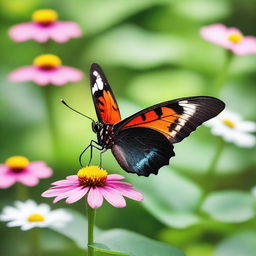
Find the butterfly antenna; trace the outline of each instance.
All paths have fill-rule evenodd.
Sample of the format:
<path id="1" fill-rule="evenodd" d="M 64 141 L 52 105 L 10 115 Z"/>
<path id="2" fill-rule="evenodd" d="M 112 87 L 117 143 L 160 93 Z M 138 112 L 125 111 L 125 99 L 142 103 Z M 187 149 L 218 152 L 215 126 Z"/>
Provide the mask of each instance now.
<path id="1" fill-rule="evenodd" d="M 90 117 L 76 110 L 71 107 L 62 99 L 60 100 L 61 102 L 62 103 L 67 107 L 73 111 L 89 119 L 93 122 L 95 123 L 95 121 Z"/>

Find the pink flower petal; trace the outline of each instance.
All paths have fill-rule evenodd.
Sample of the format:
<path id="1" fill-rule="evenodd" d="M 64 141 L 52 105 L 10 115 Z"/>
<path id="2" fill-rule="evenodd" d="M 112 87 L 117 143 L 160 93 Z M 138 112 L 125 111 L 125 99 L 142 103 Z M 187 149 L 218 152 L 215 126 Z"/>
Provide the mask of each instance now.
<path id="1" fill-rule="evenodd" d="M 124 179 L 124 176 L 117 174 L 110 174 L 108 175 L 107 176 L 107 180 L 120 180 Z"/>
<path id="2" fill-rule="evenodd" d="M 39 180 L 38 178 L 28 173 L 22 173 L 19 175 L 17 175 L 17 181 L 18 181 L 23 184 L 27 186 L 34 186 L 38 184 Z"/>
<path id="3" fill-rule="evenodd" d="M 44 197 L 54 197 L 74 189 L 78 187 L 76 186 L 67 186 L 63 188 L 51 188 L 47 190 L 41 194 Z"/>
<path id="4" fill-rule="evenodd" d="M 243 34 L 236 28 L 232 28 L 234 27 L 228 28 L 221 24 L 214 24 L 212 25 L 206 26 L 202 28 L 201 27 L 200 33 L 202 37 L 206 40 L 221 46 L 227 49 L 233 50 L 232 49 L 239 43 L 234 43 L 229 40 L 228 39 L 229 35 L 232 34 Z"/>
<path id="5" fill-rule="evenodd" d="M 25 22 L 27 23 L 22 23 L 14 26 L 9 30 L 9 34 L 12 39 L 17 42 L 22 42 L 33 39 L 39 42 L 45 42 L 47 41 L 49 37 L 47 31 L 41 26 L 33 22 Z"/>
<path id="6" fill-rule="evenodd" d="M 51 184 L 51 185 L 58 186 L 66 186 L 74 184 L 76 182 L 78 185 L 78 179 L 77 181 L 65 180 L 58 180 L 60 181 L 56 181 L 52 183 Z"/>
<path id="7" fill-rule="evenodd" d="M 16 181 L 16 177 L 13 175 L 9 175 L 6 173 L 7 174 L 1 173 L 0 176 L 0 187 L 1 189 L 8 188 L 13 185 Z"/>
<path id="8" fill-rule="evenodd" d="M 103 196 L 110 204 L 114 206 L 114 207 L 121 208 L 125 207 L 126 205 L 125 198 L 124 200 L 123 196 L 116 192 L 116 190 L 115 190 L 110 187 L 100 187 L 98 188 Z"/>
<path id="9" fill-rule="evenodd" d="M 252 54 L 256 54 L 256 39 L 255 37 L 245 36 L 242 41 L 236 44 L 232 47 L 232 50 L 235 54 L 240 55 Z"/>
<path id="10" fill-rule="evenodd" d="M 87 200 L 89 205 L 93 208 L 97 208 L 101 207 L 101 206 L 103 202 L 103 197 L 101 193 L 99 188 L 95 187 L 96 188 L 91 188 L 88 195 Z"/>
<path id="11" fill-rule="evenodd" d="M 109 181 L 108 179 L 107 184 L 108 185 L 121 185 L 123 186 L 130 187 L 131 189 L 132 185 L 126 182 L 119 181 L 115 180 L 111 180 Z"/>
<path id="12" fill-rule="evenodd" d="M 45 163 L 41 161 L 36 161 L 38 162 L 33 162 L 28 165 L 26 169 L 26 170 L 34 175 L 39 178 L 47 178 L 51 176 L 52 174 L 52 169 L 48 167 Z"/>
<path id="13" fill-rule="evenodd" d="M 83 197 L 85 196 L 89 189 L 89 187 L 80 187 L 80 191 L 79 189 L 78 191 L 74 193 L 74 192 L 67 198 L 66 203 L 71 204 L 79 200 Z"/>
<path id="14" fill-rule="evenodd" d="M 62 199 L 67 198 L 73 194 L 75 194 L 81 190 L 81 187 L 71 187 L 69 191 L 65 192 L 64 192 L 56 197 L 53 202 L 54 203 L 55 203 L 61 200 Z"/>
<path id="15" fill-rule="evenodd" d="M 61 66 L 57 68 L 49 70 L 44 70 L 39 68 L 35 66 L 24 66 L 13 71 L 9 74 L 8 79 L 12 82 L 22 82 L 31 81 L 39 85 L 44 86 L 48 84 L 52 84 L 58 86 L 64 85 L 65 84 L 69 82 L 75 82 L 80 81 L 83 77 L 83 73 L 79 70 L 71 67 L 65 66 Z"/>
<path id="16" fill-rule="evenodd" d="M 66 180 L 73 181 L 78 181 L 78 176 L 76 175 L 70 175 L 66 177 Z"/>
<path id="17" fill-rule="evenodd" d="M 142 195 L 139 191 L 138 191 L 130 187 L 126 187 L 128 186 L 121 184 L 117 184 L 115 185 L 111 185 L 112 189 L 113 188 L 118 192 L 124 196 L 134 200 L 141 201 L 144 199 L 143 193 Z"/>
<path id="18" fill-rule="evenodd" d="M 75 82 L 80 81 L 83 77 L 83 73 L 79 70 L 71 67 L 65 66 L 60 66 L 56 71 L 51 74 L 50 79 L 50 83 L 55 84 L 53 85 L 59 86 L 63 85 L 69 82 Z"/>
<path id="19" fill-rule="evenodd" d="M 78 24 L 73 22 L 63 22 L 60 21 L 56 22 L 49 32 L 52 39 L 59 43 L 63 43 L 67 41 L 71 38 L 76 38 L 81 36 L 81 30 Z"/>
<path id="20" fill-rule="evenodd" d="M 226 27 L 224 25 L 220 24 L 214 24 L 212 25 L 203 27 L 200 32 L 201 36 L 208 41 L 223 46 L 224 48 L 228 48 L 230 44 L 227 41 L 228 32 Z"/>
<path id="21" fill-rule="evenodd" d="M 0 174 L 4 174 L 8 172 L 9 170 L 9 169 L 6 165 L 2 164 L 0 164 Z"/>

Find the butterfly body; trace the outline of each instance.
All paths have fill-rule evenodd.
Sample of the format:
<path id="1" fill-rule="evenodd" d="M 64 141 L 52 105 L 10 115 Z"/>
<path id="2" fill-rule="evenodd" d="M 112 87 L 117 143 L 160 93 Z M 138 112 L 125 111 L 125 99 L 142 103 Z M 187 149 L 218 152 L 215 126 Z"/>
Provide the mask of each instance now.
<path id="1" fill-rule="evenodd" d="M 109 149 L 113 146 L 114 140 L 113 142 L 114 134 L 113 129 L 113 125 L 107 124 L 95 123 L 93 130 L 97 135 L 98 144 L 103 148 L 101 149 Z"/>
<path id="2" fill-rule="evenodd" d="M 136 113 L 122 120 L 116 100 L 109 84 L 100 66 L 92 63 L 90 71 L 91 90 L 96 112 L 98 118 L 98 122 L 93 123 L 93 130 L 97 135 L 98 144 L 102 150 L 110 149 L 117 161 L 124 170 L 131 173 L 136 173 L 137 175 L 148 176 L 152 173 L 157 174 L 159 169 L 164 165 L 168 165 L 171 157 L 175 156 L 173 149 L 173 144 L 180 142 L 199 126 L 204 122 L 216 116 L 224 109 L 225 105 L 222 101 L 212 97 L 203 96 L 193 97 L 188 97 L 172 100 L 157 104 Z"/>

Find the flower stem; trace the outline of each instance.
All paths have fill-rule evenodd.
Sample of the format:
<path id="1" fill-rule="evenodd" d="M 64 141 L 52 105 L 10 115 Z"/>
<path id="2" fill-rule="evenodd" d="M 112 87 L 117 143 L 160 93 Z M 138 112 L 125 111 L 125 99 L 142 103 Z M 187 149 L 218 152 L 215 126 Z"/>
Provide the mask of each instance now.
<path id="1" fill-rule="evenodd" d="M 89 245 L 92 245 L 94 242 L 94 228 L 95 216 L 96 210 L 90 207 L 88 203 L 87 205 L 87 209 L 88 225 L 88 256 L 94 256 L 94 248 L 93 248 Z"/>
<path id="2" fill-rule="evenodd" d="M 214 155 L 211 161 L 207 171 L 206 173 L 208 182 L 211 182 L 218 163 L 224 148 L 225 143 L 223 139 L 219 138 L 217 142 L 216 150 L 215 151 Z"/>
<path id="3" fill-rule="evenodd" d="M 16 195 L 18 200 L 25 201 L 27 198 L 28 200 L 28 191 L 25 185 L 18 183 L 16 183 Z"/>
<path id="4" fill-rule="evenodd" d="M 40 239 L 40 229 L 38 228 L 33 228 L 31 231 L 31 256 L 41 256 Z"/>
<path id="5" fill-rule="evenodd" d="M 234 55 L 231 51 L 227 50 L 226 52 L 226 56 L 223 67 L 222 68 L 215 81 L 214 88 L 214 94 L 218 96 L 219 96 L 223 85 L 224 85 L 226 79 L 229 71 L 230 65 L 233 59 Z"/>
<path id="6" fill-rule="evenodd" d="M 55 122 L 54 112 L 53 110 L 51 98 L 52 98 L 53 90 L 54 88 L 50 85 L 49 85 L 42 88 L 43 92 L 43 95 L 46 109 L 46 113 L 48 121 L 48 125 L 49 129 L 51 142 L 52 146 L 53 155 L 58 158 L 58 134 Z"/>

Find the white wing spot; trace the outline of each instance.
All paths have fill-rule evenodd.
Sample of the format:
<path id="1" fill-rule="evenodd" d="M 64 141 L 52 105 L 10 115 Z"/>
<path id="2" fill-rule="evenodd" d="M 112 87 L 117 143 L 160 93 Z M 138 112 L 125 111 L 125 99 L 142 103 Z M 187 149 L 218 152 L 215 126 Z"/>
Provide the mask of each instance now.
<path id="1" fill-rule="evenodd" d="M 177 133 L 181 130 L 190 118 L 196 111 L 197 105 L 195 104 L 189 104 L 187 100 L 183 100 L 178 103 L 182 108 L 183 106 L 184 114 L 178 120 L 178 122 L 175 128 L 170 134 L 173 137 L 175 137 Z"/>
<path id="2" fill-rule="evenodd" d="M 103 90 L 104 84 L 101 77 L 97 71 L 93 71 L 93 75 L 96 77 L 96 81 L 93 86 L 92 89 L 92 91 L 93 95 L 96 91 L 100 90 Z"/>

